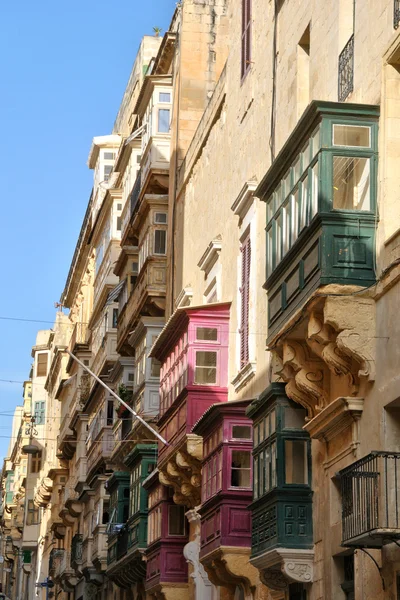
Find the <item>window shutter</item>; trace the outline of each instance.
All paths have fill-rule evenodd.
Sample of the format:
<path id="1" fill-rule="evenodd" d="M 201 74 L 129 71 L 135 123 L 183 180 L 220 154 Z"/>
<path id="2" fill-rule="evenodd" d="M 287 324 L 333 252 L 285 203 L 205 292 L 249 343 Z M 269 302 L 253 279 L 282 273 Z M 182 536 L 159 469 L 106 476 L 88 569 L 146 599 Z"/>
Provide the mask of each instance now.
<path id="1" fill-rule="evenodd" d="M 241 250 L 242 254 L 241 285 L 241 314 L 240 337 L 240 367 L 242 368 L 248 364 L 249 360 L 249 313 L 250 291 L 250 275 L 251 253 L 250 236 L 243 242 Z"/>
<path id="2" fill-rule="evenodd" d="M 242 79 L 250 68 L 251 52 L 251 0 L 242 0 L 242 28 L 241 51 L 241 73 Z"/>

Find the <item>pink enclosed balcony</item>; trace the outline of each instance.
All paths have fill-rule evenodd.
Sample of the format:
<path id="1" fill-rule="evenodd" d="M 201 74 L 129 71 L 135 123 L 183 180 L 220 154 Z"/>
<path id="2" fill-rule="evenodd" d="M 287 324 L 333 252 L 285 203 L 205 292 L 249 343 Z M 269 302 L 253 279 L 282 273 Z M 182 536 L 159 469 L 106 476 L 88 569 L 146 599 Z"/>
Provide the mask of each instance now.
<path id="1" fill-rule="evenodd" d="M 227 400 L 229 320 L 230 303 L 221 303 L 181 308 L 176 311 L 161 333 L 152 349 L 150 355 L 161 361 L 160 384 L 160 417 L 158 423 L 160 433 L 169 442 L 170 446 L 159 445 L 159 466 L 161 480 L 167 485 L 176 486 L 179 482 L 186 481 L 181 487 L 182 498 L 175 497 L 177 501 L 196 506 L 200 499 L 200 471 L 202 455 L 202 439 L 191 432 L 193 426 L 211 405 Z M 179 471 L 184 468 L 184 474 Z"/>

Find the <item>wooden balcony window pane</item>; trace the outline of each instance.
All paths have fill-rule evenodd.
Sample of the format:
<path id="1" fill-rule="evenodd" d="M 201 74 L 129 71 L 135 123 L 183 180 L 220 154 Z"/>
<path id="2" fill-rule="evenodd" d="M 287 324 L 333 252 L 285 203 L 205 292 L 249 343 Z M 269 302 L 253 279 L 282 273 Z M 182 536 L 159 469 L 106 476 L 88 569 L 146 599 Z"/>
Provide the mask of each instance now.
<path id="1" fill-rule="evenodd" d="M 333 124 L 333 146 L 370 148 L 371 144 L 371 128 L 367 126 L 344 125 L 340 124 Z"/>
<path id="2" fill-rule="evenodd" d="M 297 429 L 301 430 L 304 426 L 306 415 L 306 410 L 300 408 L 296 409 L 289 407 L 285 409 L 284 417 L 285 421 L 284 426 L 287 429 Z"/>
<path id="3" fill-rule="evenodd" d="M 181 536 L 185 535 L 185 508 L 182 506 L 178 506 L 174 505 L 168 507 L 168 531 L 169 535 L 174 536 Z"/>
<path id="4" fill-rule="evenodd" d="M 232 427 L 232 438 L 237 439 L 243 439 L 250 440 L 251 438 L 251 426 L 235 425 L 233 426 Z"/>
<path id="5" fill-rule="evenodd" d="M 267 232 L 267 277 L 272 273 L 273 267 L 273 233 L 272 228 L 271 226 Z"/>
<path id="6" fill-rule="evenodd" d="M 281 259 L 282 255 L 282 214 L 280 213 L 276 219 L 275 222 L 275 265 L 276 267 L 279 263 Z"/>
<path id="7" fill-rule="evenodd" d="M 217 380 L 217 352 L 199 351 L 196 354 L 195 381 L 193 381 L 197 384 L 215 384 Z"/>
<path id="8" fill-rule="evenodd" d="M 310 220 L 317 214 L 318 210 L 318 161 L 312 169 L 312 181 L 311 200 L 310 204 L 311 208 L 310 215 Z"/>
<path id="9" fill-rule="evenodd" d="M 272 435 L 276 430 L 276 414 L 275 409 L 271 411 L 270 416 L 270 435 Z"/>
<path id="10" fill-rule="evenodd" d="M 320 132 L 319 127 L 315 132 L 312 138 L 312 155 L 315 156 L 318 152 L 320 149 Z"/>
<path id="11" fill-rule="evenodd" d="M 276 487 L 277 482 L 276 467 L 276 443 L 274 442 L 271 446 L 271 467 L 270 474 L 271 472 L 270 479 L 270 488 L 272 488 Z"/>
<path id="12" fill-rule="evenodd" d="M 300 221 L 299 232 L 301 232 L 303 228 L 307 226 L 308 205 L 309 203 L 309 180 L 308 176 L 303 180 L 302 185 L 301 209 L 300 214 Z"/>
<path id="13" fill-rule="evenodd" d="M 258 479 L 259 487 L 259 496 L 262 496 L 265 492 L 266 477 L 265 468 L 265 454 L 262 450 L 258 458 L 259 460 L 259 475 Z"/>
<path id="14" fill-rule="evenodd" d="M 158 114 L 158 132 L 161 133 L 168 133 L 170 128 L 170 109 L 159 109 Z"/>
<path id="15" fill-rule="evenodd" d="M 160 377 L 160 373 L 161 363 L 156 359 L 152 358 L 151 361 L 151 377 L 159 378 Z"/>
<path id="16" fill-rule="evenodd" d="M 300 440 L 285 440 L 285 482 L 288 484 L 307 484 L 308 482 L 307 445 L 307 442 Z"/>
<path id="17" fill-rule="evenodd" d="M 289 249 L 290 245 L 290 204 L 288 201 L 283 207 L 283 212 L 282 216 L 283 220 L 283 246 L 282 255 L 284 256 Z"/>
<path id="18" fill-rule="evenodd" d="M 253 476 L 253 480 L 254 500 L 255 500 L 259 497 L 259 493 L 258 484 L 259 486 L 258 477 L 258 469 L 259 457 L 255 455 L 254 460 L 253 467 L 253 471 L 254 475 Z"/>
<path id="19" fill-rule="evenodd" d="M 246 488 L 250 487 L 251 481 L 251 471 L 250 467 L 251 463 L 251 453 L 248 451 L 241 451 L 233 450 L 232 452 L 231 471 L 231 486 L 234 487 Z"/>
<path id="20" fill-rule="evenodd" d="M 365 158 L 334 156 L 333 159 L 333 209 L 368 211 L 370 207 L 370 160 Z"/>
<path id="21" fill-rule="evenodd" d="M 196 329 L 196 338 L 197 340 L 206 341 L 217 341 L 218 337 L 218 330 L 215 328 L 199 327 L 197 328 Z"/>

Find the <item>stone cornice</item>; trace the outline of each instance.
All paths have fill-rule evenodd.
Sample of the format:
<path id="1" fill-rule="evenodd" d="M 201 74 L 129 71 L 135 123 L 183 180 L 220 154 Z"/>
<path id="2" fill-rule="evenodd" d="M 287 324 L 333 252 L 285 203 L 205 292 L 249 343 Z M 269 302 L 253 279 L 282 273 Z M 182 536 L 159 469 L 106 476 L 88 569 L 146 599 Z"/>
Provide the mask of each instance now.
<path id="1" fill-rule="evenodd" d="M 222 237 L 223 236 L 219 235 L 211 241 L 200 259 L 198 263 L 198 267 L 207 275 L 217 260 L 220 252 L 222 248 Z"/>
<path id="2" fill-rule="evenodd" d="M 183 288 L 177 297 L 175 301 L 175 307 L 178 308 L 182 306 L 186 306 L 190 305 L 191 300 L 193 296 L 193 291 L 191 286 L 190 285 Z"/>
<path id="3" fill-rule="evenodd" d="M 234 387 L 236 393 L 245 386 L 254 376 L 256 372 L 256 361 L 251 361 L 240 370 L 231 382 Z"/>
<path id="4" fill-rule="evenodd" d="M 352 425 L 360 419 L 363 409 L 364 399 L 355 397 L 339 397 L 331 403 L 306 424 L 304 428 L 312 438 L 322 440 L 329 441 L 333 439 L 345 429 Z M 353 440 L 356 444 L 358 440 Z"/>
<path id="5" fill-rule="evenodd" d="M 242 188 L 238 196 L 232 205 L 231 209 L 242 221 L 245 216 L 254 200 L 254 193 L 257 187 L 257 182 L 256 178 L 246 182 Z"/>

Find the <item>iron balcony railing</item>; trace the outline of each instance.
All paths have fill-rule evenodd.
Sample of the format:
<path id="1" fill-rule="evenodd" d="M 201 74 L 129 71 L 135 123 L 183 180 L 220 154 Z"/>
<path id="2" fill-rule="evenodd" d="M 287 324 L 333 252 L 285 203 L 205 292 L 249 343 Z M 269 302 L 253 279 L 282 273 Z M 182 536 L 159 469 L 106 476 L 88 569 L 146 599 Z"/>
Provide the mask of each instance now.
<path id="1" fill-rule="evenodd" d="M 71 550 L 71 563 L 79 563 L 82 561 L 83 547 L 83 535 L 81 534 L 75 534 L 72 539 Z"/>
<path id="2" fill-rule="evenodd" d="M 354 88 L 354 34 L 353 34 L 342 51 L 339 56 L 338 85 L 338 100 L 342 102 L 347 98 Z"/>
<path id="3" fill-rule="evenodd" d="M 394 0 L 394 27 L 396 30 L 399 26 L 400 22 L 400 0 Z"/>
<path id="4" fill-rule="evenodd" d="M 349 547 L 362 547 L 379 548 L 384 544 L 400 537 L 400 453 L 375 451 L 341 471 L 340 470 L 342 501 L 342 545 Z"/>

